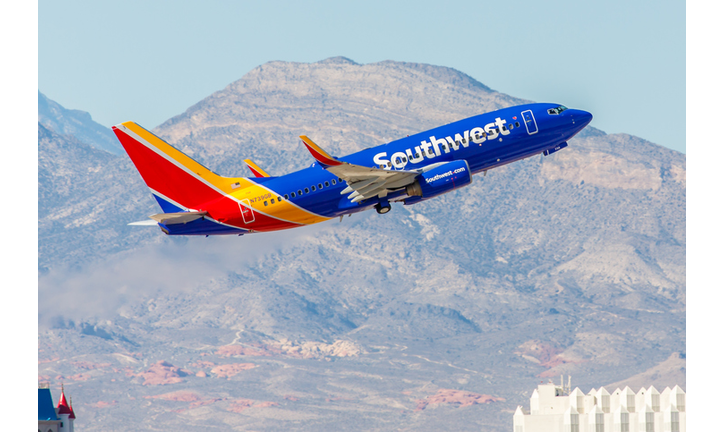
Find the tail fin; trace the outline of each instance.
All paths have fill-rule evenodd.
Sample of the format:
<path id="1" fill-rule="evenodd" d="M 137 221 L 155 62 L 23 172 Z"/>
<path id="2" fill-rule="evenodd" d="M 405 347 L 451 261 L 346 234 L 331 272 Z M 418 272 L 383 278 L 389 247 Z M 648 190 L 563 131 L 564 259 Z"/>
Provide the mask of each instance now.
<path id="1" fill-rule="evenodd" d="M 244 185 L 248 181 L 243 178 L 231 178 L 219 176 L 134 122 L 127 122 L 111 127 L 154 196 L 165 213 L 171 213 L 197 209 L 204 204 L 217 199 Z"/>

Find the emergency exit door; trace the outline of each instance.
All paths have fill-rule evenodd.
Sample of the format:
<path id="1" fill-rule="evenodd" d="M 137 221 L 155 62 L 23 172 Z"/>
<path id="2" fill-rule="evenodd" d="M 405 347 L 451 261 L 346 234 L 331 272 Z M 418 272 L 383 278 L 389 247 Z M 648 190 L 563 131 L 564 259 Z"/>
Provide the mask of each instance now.
<path id="1" fill-rule="evenodd" d="M 535 119 L 531 110 L 527 110 L 522 112 L 521 114 L 523 118 L 528 134 L 534 134 L 538 132 L 537 125 Z"/>
<path id="2" fill-rule="evenodd" d="M 239 202 L 239 207 L 241 212 L 244 223 L 248 224 L 255 221 L 253 210 L 248 199 L 245 199 Z"/>

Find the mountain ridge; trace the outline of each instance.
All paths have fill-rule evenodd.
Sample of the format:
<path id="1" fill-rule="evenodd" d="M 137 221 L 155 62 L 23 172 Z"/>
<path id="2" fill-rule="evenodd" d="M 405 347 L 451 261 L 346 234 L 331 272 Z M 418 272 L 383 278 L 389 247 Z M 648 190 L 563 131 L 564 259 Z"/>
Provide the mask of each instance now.
<path id="1" fill-rule="evenodd" d="M 60 134 L 71 135 L 80 141 L 95 148 L 117 155 L 125 155 L 122 147 L 109 128 L 101 125 L 92 120 L 91 115 L 87 112 L 79 110 L 70 110 L 65 108 L 56 102 L 51 100 L 39 91 L 38 94 L 38 121 L 47 128 L 51 129 Z"/>
<path id="2" fill-rule="evenodd" d="M 132 230 L 124 224 L 145 218 L 156 206 L 127 157 L 98 156 L 80 142 L 50 132 L 41 136 L 56 141 L 76 171 L 42 165 L 52 183 L 71 185 L 63 199 L 39 204 L 39 225 L 40 287 L 39 375 L 76 395 L 77 413 L 92 428 L 114 430 L 113 418 L 131 418 L 135 429 L 179 427 L 191 430 L 232 425 L 262 430 L 289 426 L 303 430 L 365 428 L 400 429 L 508 430 L 515 406 L 524 405 L 541 377 L 570 374 L 580 388 L 622 383 L 682 365 L 671 353 L 685 353 L 685 155 L 631 136 L 586 129 L 555 155 L 529 158 L 476 177 L 470 186 L 414 206 L 396 206 L 384 217 L 370 212 L 295 230 L 241 237 L 171 239 L 154 230 Z M 275 176 L 312 163 L 296 136 L 304 132 L 332 153 L 344 154 L 496 107 L 517 103 L 518 99 L 475 85 L 456 86 L 460 76 L 440 67 L 431 77 L 403 63 L 361 65 L 339 60 L 309 64 L 274 62 L 265 64 L 152 130 L 217 173 L 239 175 L 246 169 L 240 161 L 249 156 Z M 487 402 L 462 406 L 436 403 L 418 411 L 419 402 L 452 392 L 488 396 Z M 167 384 L 143 385 L 143 378 L 178 370 L 191 371 Z M 193 392 L 198 400 L 176 401 L 158 396 L 179 391 Z M 72 222 L 85 211 L 87 224 L 75 227 Z M 679 380 L 686 372 L 677 370 L 665 379 Z M 51 148 L 39 142 L 39 158 Z M 94 215 L 93 202 L 105 203 Z"/>

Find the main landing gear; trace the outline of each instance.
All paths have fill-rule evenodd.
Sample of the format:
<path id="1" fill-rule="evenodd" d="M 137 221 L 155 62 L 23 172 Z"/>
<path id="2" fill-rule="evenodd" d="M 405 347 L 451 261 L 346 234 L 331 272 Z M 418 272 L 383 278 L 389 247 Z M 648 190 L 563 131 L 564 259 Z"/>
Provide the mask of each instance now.
<path id="1" fill-rule="evenodd" d="M 378 214 L 383 214 L 388 213 L 391 209 L 391 205 L 388 203 L 378 203 L 375 207 L 376 210 Z"/>

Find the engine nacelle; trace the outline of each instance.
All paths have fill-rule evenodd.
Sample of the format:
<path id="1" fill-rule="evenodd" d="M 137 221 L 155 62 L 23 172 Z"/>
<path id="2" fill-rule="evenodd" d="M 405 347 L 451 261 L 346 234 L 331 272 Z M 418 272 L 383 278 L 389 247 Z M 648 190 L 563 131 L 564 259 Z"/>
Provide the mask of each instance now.
<path id="1" fill-rule="evenodd" d="M 413 184 L 406 186 L 406 192 L 409 197 L 403 201 L 407 205 L 416 203 L 468 185 L 472 182 L 472 174 L 466 160 L 458 160 L 443 164 L 422 173 L 418 176 Z"/>

